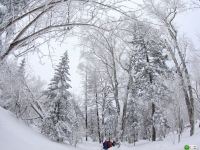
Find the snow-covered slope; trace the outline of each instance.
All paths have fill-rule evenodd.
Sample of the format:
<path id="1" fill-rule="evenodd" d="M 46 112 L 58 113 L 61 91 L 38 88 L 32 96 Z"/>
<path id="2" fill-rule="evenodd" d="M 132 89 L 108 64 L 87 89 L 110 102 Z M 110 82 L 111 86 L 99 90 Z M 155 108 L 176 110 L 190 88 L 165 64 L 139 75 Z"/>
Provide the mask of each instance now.
<path id="1" fill-rule="evenodd" d="M 93 142 L 82 143 L 80 144 L 75 148 L 71 146 L 67 145 L 59 144 L 49 141 L 47 138 L 37 133 L 15 118 L 12 113 L 9 112 L 0 107 L 0 150 L 102 150 L 101 145 L 97 143 Z M 200 147 L 200 130 L 197 126 L 196 128 L 196 132 L 194 136 L 192 137 L 189 136 L 189 131 L 185 131 L 182 138 L 181 142 L 179 144 L 174 140 L 178 138 L 173 136 L 175 135 L 168 135 L 168 137 L 163 141 L 150 142 L 148 141 L 141 141 L 137 142 L 135 147 L 132 145 L 123 143 L 120 148 L 111 148 L 108 150 L 147 150 L 151 149 L 156 150 L 184 150 L 184 144 L 198 145 L 199 149 Z"/>
<path id="2" fill-rule="evenodd" d="M 149 142 L 151 141 L 142 141 L 136 142 L 136 146 L 135 146 L 128 144 L 122 144 L 121 149 L 119 150 L 152 150 L 184 150 L 184 146 L 187 144 L 188 145 L 196 145 L 198 146 L 198 150 L 200 150 L 200 129 L 197 123 L 195 130 L 195 135 L 191 137 L 189 135 L 189 129 L 185 130 L 181 138 L 180 144 L 179 142 L 178 144 L 178 139 L 177 135 L 173 134 L 169 134 L 165 140 L 163 141 Z"/>
<path id="3" fill-rule="evenodd" d="M 0 107 L 0 150 L 73 150 L 74 148 L 69 146 L 58 144 L 50 141 L 41 135 L 33 131 L 22 122 L 21 122 L 14 117 L 9 111 L 7 111 Z"/>

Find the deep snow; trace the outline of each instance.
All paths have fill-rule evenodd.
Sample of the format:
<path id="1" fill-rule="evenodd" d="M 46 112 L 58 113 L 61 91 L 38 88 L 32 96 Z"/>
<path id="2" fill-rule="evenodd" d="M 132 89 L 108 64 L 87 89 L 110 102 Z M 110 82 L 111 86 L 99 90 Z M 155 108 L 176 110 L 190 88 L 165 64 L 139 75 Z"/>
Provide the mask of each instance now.
<path id="1" fill-rule="evenodd" d="M 97 143 L 93 142 L 82 143 L 78 144 L 76 148 L 72 146 L 62 144 L 58 144 L 53 142 L 49 140 L 45 137 L 34 131 L 28 127 L 22 122 L 16 119 L 13 114 L 6 110 L 0 107 L 0 150 L 101 150 L 101 146 Z M 199 148 L 200 146 L 200 130 L 197 126 L 196 128 L 196 132 L 194 136 L 193 137 L 189 137 L 189 131 L 185 131 L 181 141 L 178 145 L 176 139 L 178 138 L 172 134 L 167 137 L 164 141 L 151 142 L 147 141 L 141 141 L 137 142 L 135 148 L 134 146 L 129 144 L 123 143 L 120 148 L 111 148 L 108 150 L 164 150 L 184 150 L 184 144 L 198 145 Z"/>

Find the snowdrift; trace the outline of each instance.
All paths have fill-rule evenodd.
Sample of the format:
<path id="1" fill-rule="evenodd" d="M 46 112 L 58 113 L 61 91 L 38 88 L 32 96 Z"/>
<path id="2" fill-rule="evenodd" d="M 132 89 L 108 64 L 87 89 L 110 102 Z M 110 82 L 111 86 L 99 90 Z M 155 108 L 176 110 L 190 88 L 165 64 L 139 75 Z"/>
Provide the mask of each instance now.
<path id="1" fill-rule="evenodd" d="M 52 142 L 38 133 L 34 131 L 28 127 L 22 122 L 16 119 L 14 115 L 8 111 L 0 107 L 0 150 L 73 150 L 74 148 L 67 145 L 58 144 L 53 142 Z"/>
<path id="2" fill-rule="evenodd" d="M 61 144 L 56 143 L 49 140 L 47 138 L 36 132 L 29 127 L 28 127 L 22 122 L 16 119 L 14 115 L 8 111 L 0 107 L 0 150 L 102 150 L 102 145 L 98 143 L 94 142 L 85 142 L 78 144 L 76 148 L 72 146 Z M 136 142 L 136 147 L 131 144 L 122 143 L 120 148 L 115 147 L 108 149 L 111 150 L 150 150 L 148 149 L 157 150 L 184 150 L 184 145 L 188 144 L 191 145 L 197 145 L 199 149 L 200 150 L 200 127 L 199 129 L 197 125 L 195 133 L 196 132 L 194 136 L 190 137 L 189 134 L 189 129 L 185 131 L 183 135 L 180 143 L 177 142 L 177 135 L 173 134 L 168 135 L 166 139 L 163 141 L 150 142 L 148 141 L 142 141 Z"/>

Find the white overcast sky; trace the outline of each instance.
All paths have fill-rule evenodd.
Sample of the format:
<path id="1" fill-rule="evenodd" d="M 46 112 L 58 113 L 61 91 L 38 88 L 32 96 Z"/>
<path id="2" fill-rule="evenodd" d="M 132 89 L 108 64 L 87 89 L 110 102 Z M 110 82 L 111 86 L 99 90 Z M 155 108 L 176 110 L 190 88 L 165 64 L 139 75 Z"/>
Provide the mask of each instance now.
<path id="1" fill-rule="evenodd" d="M 66 44 L 59 45 L 55 43 L 54 45 L 53 43 L 54 50 L 55 48 L 53 55 L 54 63 L 52 64 L 56 65 L 58 63 L 61 56 L 67 49 L 68 51 L 70 61 L 70 65 L 71 83 L 72 88 L 71 90 L 74 94 L 79 95 L 81 91 L 81 78 L 78 72 L 78 71 L 77 67 L 80 61 L 80 49 L 77 45 L 77 39 L 73 38 L 69 39 L 68 39 Z M 179 15 L 176 21 L 176 24 L 179 29 L 179 31 L 187 37 L 189 37 L 193 42 L 195 46 L 200 47 L 199 41 L 197 41 L 197 34 L 199 34 L 200 36 L 200 10 L 196 10 L 194 11 L 190 11 L 186 13 Z M 44 58 L 42 59 L 42 63 L 40 62 L 37 56 L 32 56 L 28 58 L 28 64 L 27 68 L 30 68 L 28 72 L 32 73 L 36 76 L 40 76 L 41 79 L 47 82 L 47 85 L 52 77 L 53 77 L 54 69 L 51 62 L 49 58 Z M 44 51 L 48 48 L 44 46 L 40 48 Z"/>
<path id="2" fill-rule="evenodd" d="M 68 52 L 70 62 L 69 67 L 70 65 L 70 73 L 71 85 L 72 87 L 71 92 L 78 94 L 80 91 L 81 93 L 81 76 L 79 75 L 77 67 L 80 61 L 80 49 L 77 47 L 78 41 L 76 38 L 66 39 L 66 43 L 62 44 L 62 45 L 54 43 L 52 45 L 54 49 L 52 50 L 51 48 L 52 60 L 48 57 L 45 57 L 41 59 L 40 60 L 37 54 L 33 55 L 29 54 L 28 59 L 27 67 L 28 71 L 28 74 L 33 74 L 40 77 L 43 80 L 48 84 L 54 74 L 54 70 L 64 52 L 67 50 Z M 48 52 L 46 44 L 40 48 L 43 52 Z"/>

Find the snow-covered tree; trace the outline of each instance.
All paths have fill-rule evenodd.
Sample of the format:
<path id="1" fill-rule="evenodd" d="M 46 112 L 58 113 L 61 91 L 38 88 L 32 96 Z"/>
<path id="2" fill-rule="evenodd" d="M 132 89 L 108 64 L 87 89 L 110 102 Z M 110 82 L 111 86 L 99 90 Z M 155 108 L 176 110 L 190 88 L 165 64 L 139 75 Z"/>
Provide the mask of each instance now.
<path id="1" fill-rule="evenodd" d="M 188 67 L 186 63 L 185 54 L 184 56 L 185 48 L 186 47 L 182 47 L 181 44 L 182 40 L 180 38 L 178 34 L 179 33 L 177 28 L 175 27 L 174 22 L 175 18 L 176 18 L 178 13 L 179 13 L 185 9 L 185 5 L 183 1 L 181 0 L 175 0 L 177 1 L 171 0 L 167 1 L 163 1 L 160 3 L 154 0 L 150 0 L 152 1 L 145 1 L 145 4 L 149 13 L 155 17 L 160 23 L 162 23 L 164 31 L 164 35 L 166 48 L 169 52 L 176 68 L 177 72 L 184 95 L 185 102 L 187 107 L 188 115 L 191 128 L 190 133 L 191 137 L 194 133 L 194 124 L 195 120 L 194 115 L 194 100 L 192 84 L 190 75 Z"/>
<path id="2" fill-rule="evenodd" d="M 73 142 L 73 134 L 76 130 L 76 117 L 71 97 L 71 93 L 69 92 L 69 88 L 71 88 L 70 84 L 69 69 L 69 61 L 67 52 L 66 51 L 62 57 L 60 62 L 55 70 L 55 72 L 54 76 L 49 85 L 48 90 L 44 92 L 47 96 L 47 100 L 45 104 L 47 107 L 47 116 L 43 122 L 42 133 L 46 135 L 51 139 L 55 141 L 62 142 L 69 142 L 71 145 Z"/>
<path id="3" fill-rule="evenodd" d="M 149 25 L 142 23 L 137 22 L 133 24 L 130 24 L 130 28 L 133 32 L 132 33 L 132 37 L 131 44 L 132 42 L 133 59 L 132 61 L 133 65 L 132 74 L 133 78 L 132 89 L 132 96 L 137 99 L 141 101 L 147 101 L 151 103 L 152 113 L 151 111 L 152 117 L 152 140 L 155 141 L 156 139 L 156 127 L 155 123 L 153 119 L 158 104 L 160 108 L 160 103 L 167 103 L 164 101 L 168 100 L 168 91 L 163 79 L 169 74 L 169 70 L 166 64 L 166 58 L 167 58 L 164 54 L 164 46 L 162 42 L 162 38 L 159 30 L 155 29 Z"/>
<path id="4" fill-rule="evenodd" d="M 35 122 L 36 120 L 35 125 L 39 125 L 40 120 L 37 120 L 43 118 L 42 109 L 40 106 L 39 100 L 42 94 L 42 90 L 43 84 L 41 80 L 37 80 L 32 77 L 32 76 L 28 77 L 25 67 L 25 59 L 23 59 L 21 63 L 18 65 L 17 60 L 13 61 L 16 63 L 12 63 L 9 61 L 5 62 L 1 64 L 0 68 L 0 84 L 1 82 L 0 89 L 0 105 L 6 109 L 7 109 L 16 114 L 17 117 L 21 119 L 26 121 L 28 124 L 32 124 L 34 120 Z"/>

